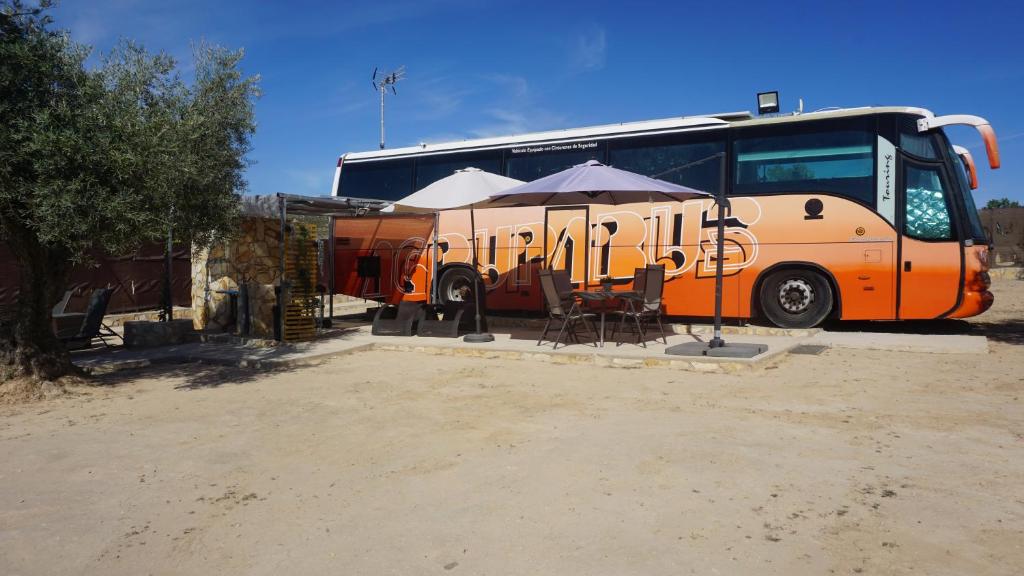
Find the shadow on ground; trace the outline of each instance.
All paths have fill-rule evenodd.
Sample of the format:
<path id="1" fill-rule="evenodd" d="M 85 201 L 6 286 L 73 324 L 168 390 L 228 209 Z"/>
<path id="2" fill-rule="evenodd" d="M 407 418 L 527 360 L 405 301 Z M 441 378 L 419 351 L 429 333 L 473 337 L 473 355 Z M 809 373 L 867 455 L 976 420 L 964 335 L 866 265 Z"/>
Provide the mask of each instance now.
<path id="1" fill-rule="evenodd" d="M 971 335 L 984 336 L 993 341 L 1017 345 L 1024 345 L 1024 319 L 1005 319 L 995 321 L 944 319 L 940 320 L 878 321 L 828 321 L 821 327 L 830 332 L 870 332 L 930 335 Z"/>
<path id="2" fill-rule="evenodd" d="M 188 363 L 161 363 L 135 369 L 119 371 L 90 377 L 89 384 L 102 387 L 118 387 L 140 379 L 164 378 L 183 379 L 173 387 L 178 390 L 195 390 L 215 388 L 226 385 L 240 385 L 261 380 L 268 377 L 301 369 L 301 367 L 282 367 L 255 369 L 220 365 L 203 362 L 190 362 Z"/>
<path id="3" fill-rule="evenodd" d="M 315 351 L 317 345 L 333 340 L 348 340 L 358 332 L 358 327 L 342 326 L 325 331 L 317 340 L 278 346 L 260 345 L 239 340 L 218 342 L 194 343 L 142 349 L 128 349 L 122 346 L 98 347 L 73 353 L 72 358 L 77 365 L 95 371 L 89 380 L 97 386 L 117 386 L 141 378 L 180 378 L 185 380 L 174 387 L 185 390 L 213 388 L 228 384 L 243 384 L 269 376 L 297 370 L 309 365 L 296 360 L 296 353 Z M 114 366 L 108 371 L 104 366 Z M 244 363 L 252 367 L 241 367 Z"/>

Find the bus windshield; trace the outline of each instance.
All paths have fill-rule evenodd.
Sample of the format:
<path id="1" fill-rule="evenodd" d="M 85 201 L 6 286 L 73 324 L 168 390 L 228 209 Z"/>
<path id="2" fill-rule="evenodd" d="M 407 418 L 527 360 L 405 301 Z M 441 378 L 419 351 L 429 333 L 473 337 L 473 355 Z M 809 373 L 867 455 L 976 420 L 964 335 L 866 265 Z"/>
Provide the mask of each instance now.
<path id="1" fill-rule="evenodd" d="M 952 170 L 955 174 L 957 188 L 962 196 L 968 222 L 968 229 L 971 239 L 982 242 L 987 242 L 975 201 L 972 194 L 963 160 L 956 152 L 947 137 L 946 140 L 947 152 L 953 165 Z"/>

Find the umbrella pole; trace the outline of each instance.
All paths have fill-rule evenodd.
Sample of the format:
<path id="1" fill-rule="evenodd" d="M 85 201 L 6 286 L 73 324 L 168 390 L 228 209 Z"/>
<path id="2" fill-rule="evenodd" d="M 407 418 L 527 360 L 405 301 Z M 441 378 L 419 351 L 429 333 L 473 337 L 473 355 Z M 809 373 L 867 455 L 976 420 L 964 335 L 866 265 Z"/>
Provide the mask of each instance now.
<path id="1" fill-rule="evenodd" d="M 433 238 L 432 265 L 431 274 L 431 304 L 438 304 L 438 286 L 437 275 L 438 267 L 439 217 L 439 212 L 435 211 Z"/>
<path id="2" fill-rule="evenodd" d="M 724 276 L 724 222 L 727 211 L 730 207 L 725 191 L 726 181 L 726 165 L 724 152 L 722 153 L 720 164 L 720 185 L 716 200 L 718 211 L 716 245 L 715 300 L 714 333 L 713 337 L 708 344 L 709 348 L 720 348 L 726 344 L 722 337 L 722 304 Z"/>
<path id="3" fill-rule="evenodd" d="M 478 343 L 493 342 L 494 338 L 493 334 L 482 332 L 481 321 L 481 293 L 484 288 L 479 271 L 477 242 L 475 232 L 475 218 L 473 204 L 470 208 L 471 232 L 473 256 L 473 263 L 475 283 L 474 291 L 475 307 L 475 323 L 476 333 L 468 334 L 464 337 L 464 342 Z"/>

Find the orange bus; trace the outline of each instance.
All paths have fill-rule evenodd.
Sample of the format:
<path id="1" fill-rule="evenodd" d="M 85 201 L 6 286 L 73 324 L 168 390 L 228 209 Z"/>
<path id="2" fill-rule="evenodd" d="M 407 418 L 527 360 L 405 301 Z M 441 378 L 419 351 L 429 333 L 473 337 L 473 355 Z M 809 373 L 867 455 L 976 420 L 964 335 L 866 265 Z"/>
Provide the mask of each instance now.
<path id="1" fill-rule="evenodd" d="M 396 201 L 468 165 L 528 182 L 590 159 L 715 194 L 722 185 L 718 163 L 696 161 L 725 151 L 727 193 L 732 212 L 725 214 L 723 316 L 741 319 L 760 317 L 782 327 L 813 327 L 828 318 L 867 320 L 959 318 L 980 314 L 991 306 L 987 243 L 971 193 L 978 180 L 972 157 L 947 139 L 942 127 L 956 124 L 973 126 L 981 133 L 991 168 L 1000 166 L 996 136 L 986 120 L 968 115 L 936 116 L 926 109 L 906 107 L 868 107 L 766 117 L 737 113 L 667 119 L 349 154 L 338 159 L 333 195 Z M 649 202 L 621 205 L 477 208 L 472 232 L 468 210 L 440 211 L 437 246 L 433 245 L 433 216 L 376 215 L 336 219 L 333 225 L 335 292 L 390 302 L 429 299 L 434 280 L 441 303 L 469 299 L 478 273 L 485 281 L 487 310 L 543 311 L 537 271 L 544 267 L 566 268 L 578 288 L 596 287 L 604 278 L 628 286 L 635 268 L 654 263 L 665 265 L 664 313 L 671 316 L 710 317 L 714 310 L 717 209 L 711 198 L 680 202 Z M 480 269 L 474 271 L 471 247 L 475 236 Z"/>

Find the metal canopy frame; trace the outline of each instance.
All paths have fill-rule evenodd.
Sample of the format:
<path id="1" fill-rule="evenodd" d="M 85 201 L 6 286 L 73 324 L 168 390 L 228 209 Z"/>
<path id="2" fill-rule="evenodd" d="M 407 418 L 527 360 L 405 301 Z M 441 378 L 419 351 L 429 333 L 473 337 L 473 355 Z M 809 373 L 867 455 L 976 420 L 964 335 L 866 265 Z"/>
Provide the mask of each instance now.
<path id="1" fill-rule="evenodd" d="M 243 211 L 247 216 L 278 217 L 280 224 L 279 255 L 279 272 L 280 278 L 277 299 L 279 313 L 277 319 L 276 334 L 283 339 L 284 300 L 286 293 L 285 269 L 286 261 L 287 220 L 289 215 L 298 216 L 325 216 L 329 218 L 328 243 L 331 248 L 324 263 L 330 272 L 327 276 L 330 299 L 330 309 L 333 315 L 334 275 L 334 225 L 333 218 L 340 216 L 358 216 L 370 213 L 376 214 L 390 203 L 382 200 L 311 196 L 277 193 L 268 197 L 249 197 L 250 201 L 243 200 Z M 276 215 L 272 212 L 276 201 Z"/>
<path id="2" fill-rule="evenodd" d="M 414 213 L 395 212 L 385 213 L 380 211 L 393 203 L 387 200 L 338 197 L 307 196 L 282 193 L 277 193 L 271 196 L 243 198 L 243 212 L 246 216 L 271 218 L 278 217 L 280 224 L 280 256 L 279 261 L 280 285 L 277 296 L 279 313 L 277 330 L 279 335 L 283 335 L 283 307 L 285 292 L 286 240 L 288 216 L 324 216 L 330 219 L 328 234 L 328 247 L 325 267 L 330 271 L 327 275 L 330 309 L 333 315 L 333 297 L 335 292 L 334 261 L 335 228 L 334 219 L 340 217 L 352 217 L 371 216 L 380 218 L 403 217 Z M 437 219 L 435 214 L 435 233 Z M 423 216 L 422 212 L 415 215 Z"/>

